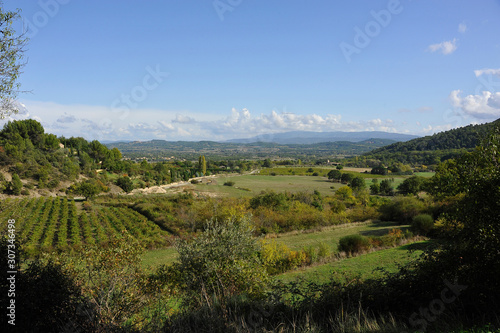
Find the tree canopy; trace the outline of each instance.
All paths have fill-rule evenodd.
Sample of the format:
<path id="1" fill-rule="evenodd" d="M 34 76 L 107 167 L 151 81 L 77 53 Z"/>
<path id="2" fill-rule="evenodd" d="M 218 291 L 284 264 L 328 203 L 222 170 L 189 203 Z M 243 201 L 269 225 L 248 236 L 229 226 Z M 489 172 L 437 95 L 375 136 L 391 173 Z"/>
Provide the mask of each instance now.
<path id="1" fill-rule="evenodd" d="M 22 34 L 17 34 L 12 26 L 14 21 L 20 19 L 19 11 L 4 11 L 0 1 L 0 120 L 9 115 L 18 111 L 15 101 L 19 92 L 20 84 L 18 78 L 24 65 L 23 58 L 24 47 L 27 41 Z"/>

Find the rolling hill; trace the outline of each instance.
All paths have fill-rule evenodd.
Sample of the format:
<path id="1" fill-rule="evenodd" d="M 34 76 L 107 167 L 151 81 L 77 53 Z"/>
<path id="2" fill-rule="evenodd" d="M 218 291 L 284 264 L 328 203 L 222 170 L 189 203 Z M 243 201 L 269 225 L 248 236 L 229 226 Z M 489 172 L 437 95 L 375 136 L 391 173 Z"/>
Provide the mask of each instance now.
<path id="1" fill-rule="evenodd" d="M 456 157 L 466 151 L 473 150 L 490 131 L 496 126 L 500 126 L 500 119 L 492 122 L 478 125 L 471 125 L 442 132 L 429 136 L 418 138 L 404 142 L 397 142 L 374 150 L 363 154 L 366 159 L 374 159 L 387 163 L 394 161 L 411 164 L 436 164 L 447 159 Z"/>

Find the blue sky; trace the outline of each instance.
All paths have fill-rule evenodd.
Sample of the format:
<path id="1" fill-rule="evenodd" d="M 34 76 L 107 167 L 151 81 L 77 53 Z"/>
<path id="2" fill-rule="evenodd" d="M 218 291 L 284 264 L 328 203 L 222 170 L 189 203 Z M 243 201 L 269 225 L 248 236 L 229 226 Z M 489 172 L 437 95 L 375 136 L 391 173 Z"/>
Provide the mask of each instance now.
<path id="1" fill-rule="evenodd" d="M 375 130 L 424 135 L 474 123 L 490 122 L 500 116 L 500 0 L 468 1 L 461 0 L 313 1 L 283 0 L 152 0 L 148 1 L 4 0 L 5 9 L 20 8 L 24 26 L 30 39 L 26 53 L 28 62 L 20 79 L 22 89 L 32 91 L 18 98 L 26 108 L 10 119 L 34 118 L 40 120 L 48 132 L 66 136 L 82 136 L 88 139 L 113 140 L 219 140 L 295 130 L 326 131 L 354 131 Z"/>

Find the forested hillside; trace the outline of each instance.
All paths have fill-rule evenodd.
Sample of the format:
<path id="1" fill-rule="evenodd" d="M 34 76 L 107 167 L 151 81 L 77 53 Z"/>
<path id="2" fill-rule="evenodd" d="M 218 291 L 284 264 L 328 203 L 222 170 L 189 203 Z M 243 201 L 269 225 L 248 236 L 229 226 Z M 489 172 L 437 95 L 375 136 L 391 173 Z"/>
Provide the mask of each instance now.
<path id="1" fill-rule="evenodd" d="M 0 132 L 0 167 L 2 167 L 0 192 L 5 192 L 13 194 L 20 194 L 22 184 L 18 180 L 25 179 L 31 184 L 26 184 L 28 189 L 35 186 L 40 189 L 46 188 L 53 189 L 59 186 L 60 181 L 75 181 L 81 174 L 89 176 L 93 175 L 97 169 L 106 168 L 113 170 L 124 169 L 120 161 L 122 156 L 118 149 L 109 149 L 96 140 L 89 142 L 82 138 L 59 138 L 52 134 L 45 133 L 43 126 L 36 120 L 28 119 L 28 120 L 8 122 Z"/>
<path id="2" fill-rule="evenodd" d="M 362 155 L 367 159 L 371 159 L 378 160 L 385 164 L 393 162 L 398 162 L 416 165 L 421 164 L 430 165 L 437 164 L 445 160 L 456 157 L 475 148 L 486 135 L 491 132 L 495 125 L 500 123 L 500 119 L 493 122 L 479 125 L 471 125 L 438 133 L 433 135 L 415 139 L 405 142 L 399 142 L 383 147 L 374 150 Z"/>

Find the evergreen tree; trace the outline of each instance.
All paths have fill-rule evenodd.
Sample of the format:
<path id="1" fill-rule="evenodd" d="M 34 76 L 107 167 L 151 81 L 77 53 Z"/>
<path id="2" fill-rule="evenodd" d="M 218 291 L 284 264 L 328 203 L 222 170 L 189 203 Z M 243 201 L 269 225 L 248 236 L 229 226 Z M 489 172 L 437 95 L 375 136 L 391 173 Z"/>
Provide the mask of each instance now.
<path id="1" fill-rule="evenodd" d="M 17 174 L 13 174 L 12 177 L 11 186 L 11 190 L 14 195 L 19 195 L 21 192 L 23 185 L 23 184 L 20 179 L 20 178 Z"/>

